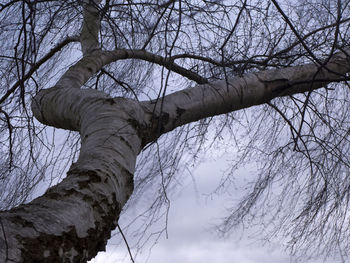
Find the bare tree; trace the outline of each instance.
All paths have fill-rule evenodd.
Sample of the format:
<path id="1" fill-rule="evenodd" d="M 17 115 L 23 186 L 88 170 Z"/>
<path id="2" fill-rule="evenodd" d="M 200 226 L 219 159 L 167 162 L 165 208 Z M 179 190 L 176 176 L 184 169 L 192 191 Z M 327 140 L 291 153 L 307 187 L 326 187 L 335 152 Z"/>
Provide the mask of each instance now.
<path id="1" fill-rule="evenodd" d="M 141 196 L 151 184 L 160 186 L 148 213 L 168 202 L 167 192 L 176 184 L 177 166 L 185 154 L 195 156 L 206 144 L 206 139 L 222 137 L 234 144 L 237 150 L 232 172 L 225 177 L 219 187 L 229 187 L 234 175 L 234 169 L 250 161 L 256 162 L 259 167 L 253 186 L 238 206 L 229 211 L 221 229 L 225 234 L 240 223 L 265 219 L 277 226 L 274 231 L 286 231 L 293 249 L 313 248 L 315 253 L 322 251 L 327 255 L 335 252 L 346 258 L 349 244 L 350 153 L 349 92 L 348 84 L 350 68 L 349 46 L 350 2 L 345 0 L 271 1 L 258 0 L 216 1 L 185 0 L 123 1 L 106 0 L 52 1 L 14 0 L 0 3 L 1 66 L 0 116 L 1 148 L 1 175 L 0 252 L 1 262 L 84 262 L 94 257 L 105 245 L 117 223 L 121 211 L 132 194 L 136 198 Z M 44 182 L 52 186 L 42 196 L 30 201 L 33 191 Z M 66 137 L 55 140 L 57 128 L 68 130 Z M 135 174 L 137 156 L 139 171 Z M 241 139 L 236 134 L 245 134 Z"/>

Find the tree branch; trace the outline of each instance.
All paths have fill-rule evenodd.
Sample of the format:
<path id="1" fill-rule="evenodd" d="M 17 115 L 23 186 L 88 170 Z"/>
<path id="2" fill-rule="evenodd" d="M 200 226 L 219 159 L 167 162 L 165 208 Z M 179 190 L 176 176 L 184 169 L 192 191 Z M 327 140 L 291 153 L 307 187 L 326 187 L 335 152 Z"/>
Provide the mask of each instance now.
<path id="1" fill-rule="evenodd" d="M 60 79 L 56 84 L 57 87 L 66 87 L 79 88 L 85 83 L 96 73 L 108 64 L 119 60 L 130 59 L 139 59 L 160 65 L 166 68 L 200 84 L 208 83 L 208 80 L 193 72 L 175 63 L 172 58 L 165 58 L 159 55 L 154 54 L 144 50 L 117 49 L 113 51 L 103 51 L 97 50 L 89 55 L 85 56 L 68 70 Z"/>
<path id="2" fill-rule="evenodd" d="M 78 37 L 74 36 L 70 37 L 67 37 L 66 39 L 59 43 L 44 56 L 34 64 L 31 68 L 24 76 L 22 80 L 18 80 L 0 99 L 0 104 L 2 104 L 10 95 L 16 91 L 16 90 L 20 85 L 21 81 L 23 82 L 25 81 L 32 76 L 32 75 L 37 69 L 51 58 L 65 46 L 70 43 L 78 41 Z"/>
<path id="3" fill-rule="evenodd" d="M 333 55 L 329 62 L 323 67 L 313 64 L 309 64 L 279 69 L 262 71 L 257 73 L 250 73 L 246 74 L 241 77 L 235 77 L 189 88 L 168 95 L 162 98 L 162 104 L 155 101 L 147 102 L 143 102 L 145 110 L 149 115 L 149 126 L 150 128 L 148 142 L 151 142 L 161 135 L 153 130 L 156 129 L 162 133 L 170 131 L 179 126 L 211 116 L 218 115 L 249 107 L 266 103 L 275 98 L 303 92 L 310 91 L 324 87 L 327 83 L 349 80 L 349 78 L 346 74 L 350 72 L 350 59 L 348 55 L 349 50 L 344 50 Z"/>
<path id="4" fill-rule="evenodd" d="M 81 46 L 83 55 L 85 56 L 92 52 L 100 47 L 99 42 L 98 36 L 100 29 L 100 14 L 98 6 L 102 0 L 85 0 L 82 5 L 83 7 L 83 23 L 81 32 L 80 37 Z"/>

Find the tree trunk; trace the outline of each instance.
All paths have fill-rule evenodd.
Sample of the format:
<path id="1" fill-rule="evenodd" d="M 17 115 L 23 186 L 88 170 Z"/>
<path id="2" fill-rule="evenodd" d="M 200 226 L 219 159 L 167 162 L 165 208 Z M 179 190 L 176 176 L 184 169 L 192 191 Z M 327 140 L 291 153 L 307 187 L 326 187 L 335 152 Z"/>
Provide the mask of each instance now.
<path id="1" fill-rule="evenodd" d="M 91 76 L 105 65 L 115 60 L 129 58 L 129 54 L 142 57 L 142 54 L 132 52 L 125 56 L 125 51 L 109 52 L 96 51 L 85 57 L 63 75 L 55 87 L 40 91 L 34 99 L 32 106 L 35 117 L 42 123 L 60 128 L 79 131 L 81 138 L 81 148 L 78 161 L 71 166 L 66 178 L 59 184 L 51 188 L 42 196 L 25 205 L 0 213 L 1 234 L 0 239 L 0 260 L 6 262 L 84 262 L 94 257 L 98 252 L 104 249 L 111 232 L 116 226 L 120 212 L 133 190 L 133 176 L 137 156 L 145 144 L 156 139 L 162 134 L 182 125 L 207 117 L 249 107 L 267 102 L 274 98 L 321 88 L 327 83 L 344 80 L 344 74 L 350 71 L 349 60 L 346 53 L 338 53 L 323 67 L 312 64 L 271 71 L 265 71 L 200 85 L 171 94 L 158 101 L 138 102 L 122 98 L 112 98 L 105 94 L 95 90 L 79 89 Z M 158 59 L 156 64 L 165 62 Z"/>
<path id="2" fill-rule="evenodd" d="M 49 125 L 72 130 L 79 130 L 81 137 L 81 150 L 78 161 L 71 166 L 65 179 L 59 184 L 51 188 L 42 196 L 34 200 L 29 204 L 20 206 L 14 209 L 0 213 L 1 232 L 0 239 L 0 262 L 84 262 L 94 257 L 98 251 L 104 250 L 107 241 L 110 237 L 111 232 L 116 226 L 120 212 L 133 190 L 133 175 L 135 167 L 136 157 L 140 150 L 141 142 L 137 128 L 134 124 L 139 122 L 142 112 L 135 102 L 124 99 L 113 99 L 102 93 L 92 90 L 52 88 L 40 92 L 34 101 L 33 111 L 39 120 Z"/>

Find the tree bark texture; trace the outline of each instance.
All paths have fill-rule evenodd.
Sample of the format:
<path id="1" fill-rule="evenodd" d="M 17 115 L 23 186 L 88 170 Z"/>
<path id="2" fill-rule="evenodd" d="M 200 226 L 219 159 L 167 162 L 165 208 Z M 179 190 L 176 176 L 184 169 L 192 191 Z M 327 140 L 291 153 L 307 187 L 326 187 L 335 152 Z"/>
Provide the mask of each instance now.
<path id="1" fill-rule="evenodd" d="M 197 74 L 174 63 L 174 59 L 165 58 L 142 50 L 117 49 L 112 51 L 102 51 L 99 46 L 100 16 L 98 6 L 101 1 L 82 1 L 84 20 L 79 38 L 82 48 L 83 58 L 69 69 L 52 88 L 40 91 L 33 100 L 32 107 L 34 115 L 41 123 L 55 127 L 80 132 L 81 148 L 77 162 L 72 164 L 65 179 L 57 185 L 47 190 L 45 194 L 29 203 L 10 210 L 0 212 L 0 262 L 85 262 L 104 249 L 112 231 L 116 226 L 121 211 L 133 191 L 133 177 L 137 156 L 145 145 L 155 140 L 160 136 L 180 126 L 205 118 L 265 103 L 275 98 L 318 89 L 329 83 L 342 81 L 350 71 L 350 49 L 336 54 L 324 65 L 310 64 L 246 74 L 239 77 L 229 77 L 224 80 L 209 82 Z M 196 86 L 173 93 L 157 100 L 140 102 L 123 98 L 113 98 L 104 93 L 89 89 L 80 89 L 91 77 L 106 65 L 122 59 L 139 59 L 160 65 L 182 76 L 197 82 Z"/>
<path id="2" fill-rule="evenodd" d="M 140 121 L 140 107 L 132 101 L 127 102 L 121 98 L 110 98 L 102 93 L 92 90 L 54 88 L 41 91 L 33 102 L 33 111 L 39 120 L 51 126 L 80 131 L 81 139 L 81 150 L 78 161 L 72 165 L 66 177 L 61 183 L 47 191 L 43 196 L 36 199 L 29 204 L 1 213 L 1 219 L 0 262 L 84 262 L 93 257 L 104 248 L 111 232 L 116 226 L 120 212 L 133 190 L 133 176 L 137 154 L 139 153 L 141 144 L 137 129 L 133 124 Z"/>
<path id="3" fill-rule="evenodd" d="M 78 161 L 71 166 L 66 178 L 59 184 L 51 188 L 42 196 L 25 205 L 0 213 L 0 262 L 84 262 L 92 258 L 100 251 L 104 249 L 111 232 L 116 226 L 120 212 L 133 190 L 133 176 L 137 156 L 145 144 L 156 139 L 161 135 L 179 126 L 204 118 L 268 102 L 273 98 L 317 89 L 332 81 L 341 81 L 344 75 L 350 71 L 350 63 L 345 53 L 338 53 L 326 66 L 306 65 L 271 71 L 265 71 L 200 85 L 177 92 L 164 97 L 162 103 L 154 101 L 137 102 L 129 99 L 112 98 L 100 91 L 74 88 L 78 80 L 80 86 L 105 63 L 109 63 L 117 58 L 109 58 L 104 63 L 100 55 L 95 61 L 92 56 L 88 58 L 90 62 L 100 64 L 93 70 L 89 70 L 89 63 L 79 64 L 70 69 L 72 74 L 64 82 L 72 84 L 64 87 L 60 81 L 57 87 L 40 91 L 33 101 L 32 107 L 35 116 L 41 123 L 60 128 L 79 131 L 81 138 L 81 149 Z"/>

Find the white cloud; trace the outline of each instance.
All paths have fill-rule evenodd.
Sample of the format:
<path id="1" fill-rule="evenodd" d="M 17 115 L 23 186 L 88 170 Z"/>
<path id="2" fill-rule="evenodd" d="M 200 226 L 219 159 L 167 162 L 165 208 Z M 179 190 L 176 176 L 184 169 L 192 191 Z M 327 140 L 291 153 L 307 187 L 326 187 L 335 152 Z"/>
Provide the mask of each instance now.
<path id="1" fill-rule="evenodd" d="M 172 200 L 168 227 L 169 239 L 162 237 L 149 253 L 149 247 L 143 248 L 142 252 L 137 255 L 136 262 L 140 263 L 148 262 L 153 263 L 204 263 L 208 262 L 229 263 L 289 263 L 291 259 L 279 243 L 271 243 L 267 246 L 262 246 L 262 244 L 247 239 L 247 235 L 241 236 L 241 233 L 235 233 L 229 238 L 225 239 L 219 238 L 215 231 L 210 231 L 213 222 L 222 215 L 223 208 L 228 196 L 223 196 L 212 199 L 206 199 L 199 193 L 207 193 L 213 190 L 220 178 L 222 168 L 225 162 L 221 160 L 216 162 L 202 165 L 195 173 L 199 195 L 194 194 L 193 185 L 187 184 L 181 192 L 176 200 Z M 90 263 L 105 263 L 130 262 L 125 246 L 114 246 L 108 245 L 106 253 L 101 253 Z M 311 263 L 323 262 L 321 260 L 316 260 Z"/>

